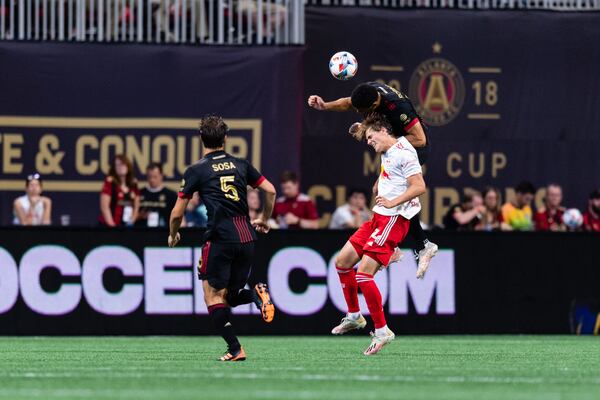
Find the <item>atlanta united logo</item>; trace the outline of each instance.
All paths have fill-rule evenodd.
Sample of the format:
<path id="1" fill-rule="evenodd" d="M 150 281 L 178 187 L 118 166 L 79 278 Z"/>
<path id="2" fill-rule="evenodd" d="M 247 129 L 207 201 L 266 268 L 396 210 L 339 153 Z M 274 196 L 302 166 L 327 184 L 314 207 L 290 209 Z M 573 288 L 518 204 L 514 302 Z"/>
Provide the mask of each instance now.
<path id="1" fill-rule="evenodd" d="M 445 125 L 456 117 L 463 105 L 464 101 L 465 91 L 464 82 L 459 70 L 450 62 L 441 58 L 432 58 L 425 61 L 419 65 L 411 77 L 409 87 L 409 96 L 413 101 L 418 112 L 428 125 L 438 126 Z"/>

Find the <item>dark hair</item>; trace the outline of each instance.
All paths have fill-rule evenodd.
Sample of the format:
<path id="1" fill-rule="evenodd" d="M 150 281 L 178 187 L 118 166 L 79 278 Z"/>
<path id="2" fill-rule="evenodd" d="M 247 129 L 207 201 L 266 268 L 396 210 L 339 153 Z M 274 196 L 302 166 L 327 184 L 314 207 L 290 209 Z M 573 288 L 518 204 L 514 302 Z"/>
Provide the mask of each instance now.
<path id="1" fill-rule="evenodd" d="M 215 149 L 223 147 L 225 138 L 229 129 L 227 125 L 221 117 L 210 115 L 202 118 L 199 124 L 199 134 L 203 144 L 206 148 Z"/>
<path id="2" fill-rule="evenodd" d="M 376 88 L 372 86 L 367 83 L 362 83 L 355 87 L 351 95 L 351 102 L 354 107 L 359 110 L 364 110 L 369 108 L 377 101 L 378 97 L 378 92 Z"/>
<path id="3" fill-rule="evenodd" d="M 473 201 L 473 198 L 478 196 L 481 197 L 481 193 L 475 190 L 469 189 L 470 190 L 465 190 L 461 197 L 461 204 L 465 204 Z"/>
<path id="4" fill-rule="evenodd" d="M 114 181 L 118 184 L 122 183 L 119 177 L 116 172 L 116 159 L 127 165 L 128 170 L 125 178 L 126 182 L 125 183 L 127 187 L 133 187 L 135 182 L 132 163 L 125 155 L 121 154 L 119 155 L 115 155 L 111 162 L 108 175 L 112 177 Z"/>
<path id="5" fill-rule="evenodd" d="M 283 172 L 280 177 L 280 183 L 285 183 L 291 181 L 295 183 L 298 182 L 298 178 L 296 173 L 292 171 L 287 170 Z"/>
<path id="6" fill-rule="evenodd" d="M 589 196 L 589 199 L 600 199 L 600 189 L 595 189 L 597 190 L 592 191 Z"/>
<path id="7" fill-rule="evenodd" d="M 391 125 L 385 116 L 378 114 L 372 114 L 361 123 L 365 132 L 369 129 L 371 129 L 378 132 L 385 128 L 389 134 L 393 136 L 393 130 Z"/>
<path id="8" fill-rule="evenodd" d="M 161 175 L 163 175 L 163 168 L 161 163 L 157 162 L 153 162 L 149 163 L 146 169 L 146 171 L 149 171 L 154 169 L 158 169 Z"/>
<path id="9" fill-rule="evenodd" d="M 526 194 L 530 194 L 534 195 L 536 191 L 534 186 L 531 182 L 527 181 L 521 181 L 515 188 L 515 192 L 517 193 Z"/>
<path id="10" fill-rule="evenodd" d="M 27 176 L 26 178 L 25 187 L 27 188 L 30 182 L 34 180 L 38 180 L 40 184 L 41 185 L 42 185 L 42 181 L 41 176 L 39 173 L 35 172 L 34 173 Z"/>
<path id="11" fill-rule="evenodd" d="M 368 193 L 366 190 L 357 188 L 353 188 L 348 191 L 347 199 L 349 200 L 354 194 L 363 194 L 365 198 L 368 201 L 369 198 Z"/>

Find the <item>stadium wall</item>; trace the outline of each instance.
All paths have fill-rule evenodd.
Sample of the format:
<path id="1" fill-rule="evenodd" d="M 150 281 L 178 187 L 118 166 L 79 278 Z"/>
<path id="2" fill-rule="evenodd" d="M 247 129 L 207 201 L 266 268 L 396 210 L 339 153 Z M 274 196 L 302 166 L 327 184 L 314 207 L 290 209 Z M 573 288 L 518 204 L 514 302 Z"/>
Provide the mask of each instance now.
<path id="1" fill-rule="evenodd" d="M 167 232 L 158 230 L 105 230 L 45 228 L 36 230 L 2 228 L 0 235 L 0 335 L 147 335 L 177 334 L 198 335 L 214 333 L 203 302 L 203 292 L 194 272 L 201 250 L 196 247 L 201 231 L 183 230 L 181 247 L 170 249 L 165 246 Z M 598 300 L 600 276 L 600 254 L 594 250 L 600 235 L 521 233 L 454 233 L 432 232 L 431 239 L 440 244 L 441 250 L 424 280 L 415 280 L 416 264 L 410 256 L 377 275 L 390 327 L 401 334 L 549 333 L 562 334 L 570 332 L 569 315 L 573 301 Z M 235 308 L 236 330 L 243 334 L 327 334 L 344 313 L 345 305 L 332 260 L 351 232 L 336 231 L 274 232 L 259 240 L 251 282 L 265 281 L 269 284 L 277 312 L 274 322 L 266 326 L 252 305 Z"/>

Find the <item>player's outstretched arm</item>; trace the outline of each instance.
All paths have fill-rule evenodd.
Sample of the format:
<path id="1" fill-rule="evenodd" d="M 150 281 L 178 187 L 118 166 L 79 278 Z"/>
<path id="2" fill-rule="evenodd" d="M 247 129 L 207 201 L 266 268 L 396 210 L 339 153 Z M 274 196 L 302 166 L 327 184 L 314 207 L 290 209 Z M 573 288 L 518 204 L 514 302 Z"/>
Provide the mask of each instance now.
<path id="1" fill-rule="evenodd" d="M 265 202 L 262 214 L 260 217 L 252 221 L 251 222 L 257 231 L 263 233 L 267 233 L 270 229 L 268 222 L 272 214 L 275 200 L 276 196 L 276 192 L 275 188 L 270 181 L 265 178 L 257 188 L 265 193 Z"/>
<path id="2" fill-rule="evenodd" d="M 170 220 L 170 233 L 168 239 L 168 246 L 172 247 L 176 246 L 180 239 L 180 235 L 178 231 L 181 225 L 184 215 L 186 209 L 189 201 L 189 199 L 185 198 L 178 198 L 173 209 L 171 213 Z"/>
<path id="3" fill-rule="evenodd" d="M 397 206 L 413 199 L 425 193 L 426 191 L 426 186 L 421 173 L 418 173 L 407 178 L 408 188 L 404 193 L 397 197 L 393 199 L 387 199 L 381 196 L 376 196 L 376 204 L 383 207 L 388 208 L 393 208 Z"/>
<path id="4" fill-rule="evenodd" d="M 335 111 L 340 112 L 353 110 L 352 109 L 351 97 L 346 97 L 342 98 L 329 102 L 325 102 L 320 96 L 316 95 L 311 95 L 308 99 L 308 105 L 313 108 L 317 110 L 324 111 Z"/>

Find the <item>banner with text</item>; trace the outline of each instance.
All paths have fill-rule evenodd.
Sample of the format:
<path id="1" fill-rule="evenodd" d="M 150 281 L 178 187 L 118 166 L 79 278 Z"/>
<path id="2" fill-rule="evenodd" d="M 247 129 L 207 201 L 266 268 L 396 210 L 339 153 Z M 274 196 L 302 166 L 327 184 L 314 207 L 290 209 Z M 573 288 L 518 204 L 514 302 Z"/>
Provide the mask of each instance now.
<path id="1" fill-rule="evenodd" d="M 299 169 L 300 150 L 297 146 L 300 137 L 302 82 L 302 48 L 235 48 L 170 46 L 50 44 L 0 42 L 1 75 L 0 123 L 0 223 L 6 224 L 11 222 L 12 201 L 19 192 L 23 192 L 25 176 L 37 170 L 43 177 L 45 190 L 54 201 L 54 223 L 65 213 L 72 224 L 93 224 L 98 213 L 98 194 L 114 154 L 126 154 L 133 162 L 136 174 L 142 181 L 147 164 L 155 160 L 163 163 L 166 179 L 172 187 L 176 187 L 186 167 L 200 158 L 201 149 L 197 128 L 199 118 L 209 113 L 224 116 L 230 128 L 227 150 L 237 156 L 248 159 L 268 176 L 276 176 L 284 169 Z M 265 153 L 268 147 L 287 151 Z"/>
<path id="2" fill-rule="evenodd" d="M 0 229 L 0 334 L 213 334 L 204 303 L 202 287 L 195 274 L 201 251 L 196 245 L 201 231 L 183 230 L 181 246 L 171 249 L 165 246 L 167 232 L 162 230 L 54 229 Z M 376 275 L 390 327 L 399 333 L 567 333 L 569 308 L 572 300 L 598 297 L 600 255 L 592 250 L 598 235 L 469 233 L 463 234 L 432 233 L 433 238 L 442 248 L 422 281 L 415 278 L 416 264 L 411 256 Z M 267 282 L 277 311 L 275 321 L 265 325 L 253 305 L 238 306 L 234 311 L 236 330 L 243 334 L 327 334 L 347 310 L 334 263 L 335 256 L 351 232 L 319 231 L 291 232 L 276 231 L 259 240 L 250 283 Z M 525 240 L 529 244 L 527 253 L 505 250 L 518 248 Z M 361 294 L 361 311 L 368 312 Z"/>

